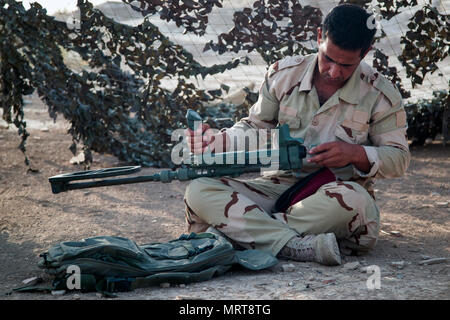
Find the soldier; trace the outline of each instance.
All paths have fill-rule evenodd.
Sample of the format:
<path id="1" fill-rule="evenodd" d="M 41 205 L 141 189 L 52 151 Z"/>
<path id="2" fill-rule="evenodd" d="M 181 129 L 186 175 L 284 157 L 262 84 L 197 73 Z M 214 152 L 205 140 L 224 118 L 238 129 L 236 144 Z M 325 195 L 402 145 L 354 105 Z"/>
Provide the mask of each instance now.
<path id="1" fill-rule="evenodd" d="M 191 182 L 185 193 L 186 215 L 189 231 L 202 232 L 211 226 L 240 246 L 267 251 L 280 258 L 301 261 L 313 261 L 326 265 L 341 265 L 341 254 L 362 254 L 375 246 L 378 237 L 380 213 L 375 201 L 372 187 L 374 178 L 389 178 L 403 176 L 409 164 L 410 157 L 406 135 L 406 116 L 399 91 L 385 78 L 362 61 L 371 48 L 376 30 L 367 27 L 370 16 L 366 11 L 355 5 L 344 4 L 336 7 L 328 14 L 318 32 L 318 53 L 306 56 L 287 57 L 271 65 L 259 90 L 259 99 L 251 108 L 247 117 L 212 138 L 206 138 L 199 144 L 190 143 L 191 151 L 202 152 L 207 148 L 214 149 L 223 143 L 229 146 L 231 136 L 239 130 L 272 129 L 278 124 L 288 123 L 292 137 L 303 139 L 309 155 L 304 160 L 301 172 L 280 172 L 245 181 L 229 178 L 200 178 Z M 294 195 L 297 200 L 284 204 L 286 209 L 277 211 L 275 205 L 278 198 L 298 181 L 321 168 L 326 168 L 315 175 L 307 186 Z M 207 126 L 198 129 L 203 133 Z M 188 131 L 191 138 L 195 133 Z"/>

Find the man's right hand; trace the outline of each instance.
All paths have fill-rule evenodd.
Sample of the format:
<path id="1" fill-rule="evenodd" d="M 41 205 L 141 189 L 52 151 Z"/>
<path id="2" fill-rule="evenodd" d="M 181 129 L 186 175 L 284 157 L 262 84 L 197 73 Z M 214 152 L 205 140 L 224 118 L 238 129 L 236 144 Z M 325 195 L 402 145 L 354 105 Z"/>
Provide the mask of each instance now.
<path id="1" fill-rule="evenodd" d="M 225 152 L 227 144 L 227 136 L 225 132 L 220 132 L 218 133 L 216 129 L 211 129 L 209 125 L 205 123 L 203 123 L 194 131 L 189 128 L 185 130 L 186 139 L 191 153 L 196 154 L 201 154 L 205 152 L 205 150 L 209 148 L 211 152 L 217 152 L 215 153 Z"/>

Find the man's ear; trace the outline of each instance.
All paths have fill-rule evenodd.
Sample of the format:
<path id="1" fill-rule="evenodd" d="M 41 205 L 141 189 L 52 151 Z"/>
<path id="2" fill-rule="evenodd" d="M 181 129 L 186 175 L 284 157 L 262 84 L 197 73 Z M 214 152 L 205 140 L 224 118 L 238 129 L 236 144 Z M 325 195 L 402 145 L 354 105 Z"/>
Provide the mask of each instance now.
<path id="1" fill-rule="evenodd" d="M 317 29 L 317 42 L 319 46 L 321 42 L 323 40 L 322 35 L 322 30 L 319 26 Z"/>

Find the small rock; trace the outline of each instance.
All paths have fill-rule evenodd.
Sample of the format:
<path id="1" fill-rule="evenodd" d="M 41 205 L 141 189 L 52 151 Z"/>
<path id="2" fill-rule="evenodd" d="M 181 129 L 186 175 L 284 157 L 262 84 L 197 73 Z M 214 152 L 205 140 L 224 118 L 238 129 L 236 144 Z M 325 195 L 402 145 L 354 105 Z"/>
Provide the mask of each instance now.
<path id="1" fill-rule="evenodd" d="M 61 296 L 65 294 L 66 292 L 66 290 L 52 290 L 51 293 L 53 296 Z"/>
<path id="2" fill-rule="evenodd" d="M 179 284 L 180 289 L 181 288 L 185 288 L 187 286 L 184 284 Z"/>
<path id="3" fill-rule="evenodd" d="M 208 291 L 211 289 L 207 287 L 202 287 L 202 290 L 204 291 Z"/>
<path id="4" fill-rule="evenodd" d="M 391 261 L 391 266 L 393 266 L 399 269 L 403 269 L 405 266 L 405 261 L 393 261 L 392 263 Z"/>
<path id="5" fill-rule="evenodd" d="M 80 299 L 80 295 L 78 294 L 74 294 L 72 297 L 73 300 L 79 300 Z"/>
<path id="6" fill-rule="evenodd" d="M 202 298 L 193 296 L 177 295 L 175 299 L 178 300 L 205 300 Z"/>
<path id="7" fill-rule="evenodd" d="M 38 283 L 40 278 L 36 277 L 32 277 L 27 279 L 26 279 L 21 282 L 25 284 L 26 285 L 34 285 Z"/>
<path id="8" fill-rule="evenodd" d="M 419 265 L 428 265 L 441 263 L 446 262 L 450 260 L 449 258 L 432 258 L 434 259 L 429 259 L 419 262 Z"/>
<path id="9" fill-rule="evenodd" d="M 368 273 L 368 271 L 369 267 L 367 266 L 363 266 L 359 269 L 361 273 Z"/>
<path id="10" fill-rule="evenodd" d="M 71 163 L 69 164 L 80 164 L 84 162 L 85 161 L 85 157 L 84 152 L 80 152 L 77 156 L 72 157 L 69 162 Z"/>
<path id="11" fill-rule="evenodd" d="M 48 132 L 49 130 L 49 128 L 45 127 L 41 128 L 41 131 L 44 132 Z"/>
<path id="12" fill-rule="evenodd" d="M 360 268 L 360 263 L 357 261 L 353 262 L 349 262 L 343 265 L 344 270 L 354 270 L 358 268 L 359 266 Z"/>
<path id="13" fill-rule="evenodd" d="M 294 281 L 293 283 L 292 281 L 288 283 L 288 286 L 294 286 Z"/>
<path id="14" fill-rule="evenodd" d="M 293 272 L 295 270 L 295 266 L 292 264 L 283 264 L 281 267 L 283 272 Z"/>
<path id="15" fill-rule="evenodd" d="M 449 203 L 448 201 L 443 201 L 445 202 L 437 202 L 435 203 L 436 207 L 441 207 L 439 208 L 447 207 Z"/>
<path id="16" fill-rule="evenodd" d="M 322 280 L 322 284 L 328 284 L 336 282 L 336 279 L 334 278 L 327 278 Z"/>
<path id="17" fill-rule="evenodd" d="M 383 281 L 393 282 L 400 281 L 400 279 L 387 276 L 385 277 L 383 277 Z"/>
<path id="18" fill-rule="evenodd" d="M 436 192 L 431 192 L 430 196 L 440 196 L 440 194 Z"/>
<path id="19" fill-rule="evenodd" d="M 164 282 L 165 283 L 161 283 L 160 286 L 162 288 L 169 288 L 170 287 L 170 283 Z"/>
<path id="20" fill-rule="evenodd" d="M 390 231 L 390 234 L 397 237 L 402 237 L 402 234 L 398 231 Z"/>

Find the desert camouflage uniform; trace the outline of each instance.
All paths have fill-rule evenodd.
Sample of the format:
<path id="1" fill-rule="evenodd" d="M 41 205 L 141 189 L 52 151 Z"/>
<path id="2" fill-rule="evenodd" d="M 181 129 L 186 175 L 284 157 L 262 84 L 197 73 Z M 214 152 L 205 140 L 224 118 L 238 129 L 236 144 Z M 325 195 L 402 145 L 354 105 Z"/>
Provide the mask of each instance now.
<path id="1" fill-rule="evenodd" d="M 190 232 L 203 232 L 210 224 L 244 247 L 264 250 L 276 255 L 291 237 L 297 234 L 301 235 L 334 232 L 343 250 L 350 249 L 354 252 L 363 252 L 373 247 L 377 241 L 380 215 L 373 193 L 373 178 L 389 178 L 403 176 L 409 164 L 410 156 L 406 136 L 406 116 L 398 90 L 386 79 L 364 62 L 360 64 L 346 84 L 341 88 L 321 106 L 312 80 L 318 54 L 313 55 L 288 57 L 277 62 L 270 67 L 260 88 L 258 101 L 251 108 L 248 117 L 244 118 L 228 130 L 269 129 L 275 128 L 277 124 L 288 123 L 292 137 L 303 139 L 307 149 L 322 143 L 341 140 L 350 143 L 363 145 L 372 168 L 368 173 L 362 172 L 352 165 L 332 170 L 337 178 L 336 182 L 325 184 L 314 194 L 288 208 L 286 212 L 272 212 L 275 201 L 282 193 L 300 178 L 319 169 L 317 165 L 304 160 L 301 172 L 277 172 L 252 180 L 244 181 L 228 178 L 202 178 L 192 181 L 185 193 L 186 217 Z"/>

